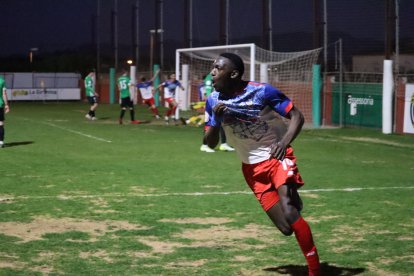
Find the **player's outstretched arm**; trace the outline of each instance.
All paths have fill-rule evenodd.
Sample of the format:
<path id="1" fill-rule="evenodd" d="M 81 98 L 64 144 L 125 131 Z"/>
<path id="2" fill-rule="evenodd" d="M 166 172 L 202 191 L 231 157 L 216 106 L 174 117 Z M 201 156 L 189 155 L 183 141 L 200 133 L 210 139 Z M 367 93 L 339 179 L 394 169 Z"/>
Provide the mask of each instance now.
<path id="1" fill-rule="evenodd" d="M 152 77 L 150 81 L 153 82 L 158 75 L 160 71 L 160 69 L 158 69 L 155 73 L 153 77 Z"/>

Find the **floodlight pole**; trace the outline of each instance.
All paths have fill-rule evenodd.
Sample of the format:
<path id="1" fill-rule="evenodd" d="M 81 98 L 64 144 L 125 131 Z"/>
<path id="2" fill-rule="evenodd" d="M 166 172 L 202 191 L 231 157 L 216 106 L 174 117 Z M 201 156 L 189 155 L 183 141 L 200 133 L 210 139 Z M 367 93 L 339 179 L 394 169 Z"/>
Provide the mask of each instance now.
<path id="1" fill-rule="evenodd" d="M 97 0 L 97 6 L 96 25 L 96 67 L 96 79 L 100 80 L 99 79 L 100 71 L 100 27 L 99 29 L 100 19 L 101 1 L 102 0 Z"/>
<path id="2" fill-rule="evenodd" d="M 136 0 L 135 7 L 135 45 L 135 64 L 138 68 L 139 62 L 139 0 Z"/>
<path id="3" fill-rule="evenodd" d="M 114 67 L 117 72 L 118 68 L 118 0 L 114 0 L 113 17 L 113 31 L 114 55 Z"/>
<path id="4" fill-rule="evenodd" d="M 324 36 L 324 72 L 326 72 L 328 71 L 327 64 L 327 55 L 328 39 L 328 35 L 327 16 L 327 0 L 324 0 L 323 3 L 324 14 L 323 16 Z"/>
<path id="5" fill-rule="evenodd" d="M 155 41 L 157 41 L 156 38 L 158 33 L 163 33 L 163 29 L 159 29 L 155 30 L 156 29 L 151 29 L 150 32 L 150 71 L 151 73 L 153 69 L 154 59 L 154 49 L 156 45 Z M 151 74 L 152 76 L 152 73 Z"/>
<path id="6" fill-rule="evenodd" d="M 29 60 L 32 65 L 33 61 L 34 52 L 38 51 L 38 48 L 31 48 L 29 51 Z"/>

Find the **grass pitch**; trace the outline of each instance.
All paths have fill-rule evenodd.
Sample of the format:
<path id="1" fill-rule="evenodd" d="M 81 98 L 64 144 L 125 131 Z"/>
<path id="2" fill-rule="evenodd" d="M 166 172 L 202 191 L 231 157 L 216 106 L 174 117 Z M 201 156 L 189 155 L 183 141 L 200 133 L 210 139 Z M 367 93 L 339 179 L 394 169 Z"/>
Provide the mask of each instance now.
<path id="1" fill-rule="evenodd" d="M 199 151 L 202 135 L 202 127 L 165 125 L 157 121 L 136 125 L 118 125 L 119 106 L 115 105 L 100 105 L 97 111 L 98 121 L 91 122 L 84 118 L 87 108 L 86 103 L 13 103 L 11 113 L 6 115 L 6 147 L 0 150 L 0 275 L 280 275 L 303 275 L 306 270 L 305 262 L 294 237 L 284 237 L 271 223 L 244 182 L 236 154 L 227 152 L 205 153 Z M 414 275 L 414 136 L 383 135 L 377 130 L 345 129 L 303 130 L 294 143 L 299 169 L 306 183 L 300 192 L 304 202 L 303 216 L 311 225 L 326 275 Z M 138 106 L 137 119 L 144 121 L 152 119 L 146 107 Z"/>

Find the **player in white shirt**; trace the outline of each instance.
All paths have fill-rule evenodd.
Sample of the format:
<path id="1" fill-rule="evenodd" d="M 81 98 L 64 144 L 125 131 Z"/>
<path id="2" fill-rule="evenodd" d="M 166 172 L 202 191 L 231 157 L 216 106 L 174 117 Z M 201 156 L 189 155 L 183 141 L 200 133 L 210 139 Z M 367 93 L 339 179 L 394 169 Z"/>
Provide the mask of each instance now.
<path id="1" fill-rule="evenodd" d="M 180 82 L 176 79 L 176 75 L 174 73 L 170 75 L 168 80 L 162 83 L 158 86 L 159 89 L 163 88 L 164 90 L 164 99 L 168 104 L 169 108 L 166 112 L 165 116 L 165 120 L 166 124 L 169 124 L 169 118 L 173 118 L 175 122 L 175 117 L 174 117 L 177 106 L 177 103 L 175 99 L 176 88 L 179 87 L 183 90 L 184 90 L 184 88 Z"/>
<path id="2" fill-rule="evenodd" d="M 137 88 L 139 89 L 143 102 L 143 104 L 145 104 L 149 107 L 155 118 L 159 119 L 160 118 L 158 109 L 157 108 L 155 104 L 155 102 L 153 94 L 154 90 L 153 86 L 153 82 L 158 75 L 159 74 L 159 70 L 157 70 L 157 71 L 154 75 L 150 80 L 146 81 L 146 78 L 142 76 L 139 83 L 137 83 Z"/>

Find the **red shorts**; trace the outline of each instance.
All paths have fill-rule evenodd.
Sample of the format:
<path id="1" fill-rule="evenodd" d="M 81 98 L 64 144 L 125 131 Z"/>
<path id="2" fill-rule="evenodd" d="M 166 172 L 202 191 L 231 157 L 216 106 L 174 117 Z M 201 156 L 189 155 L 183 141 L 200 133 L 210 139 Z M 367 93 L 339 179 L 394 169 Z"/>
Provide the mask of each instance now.
<path id="1" fill-rule="evenodd" d="M 287 150 L 285 159 L 281 161 L 274 159 L 266 160 L 256 164 L 242 164 L 242 170 L 247 183 L 252 190 L 259 201 L 263 209 L 267 211 L 279 201 L 279 198 L 277 190 L 280 186 L 289 183 L 293 183 L 298 185 L 298 188 L 304 184 L 296 165 L 296 158 L 293 153 L 293 150 L 290 146 Z"/>
<path id="2" fill-rule="evenodd" d="M 155 105 L 155 103 L 154 98 L 149 98 L 151 99 L 145 99 L 144 98 L 143 103 L 149 106 L 151 106 Z"/>
<path id="3" fill-rule="evenodd" d="M 166 102 L 170 104 L 174 104 L 172 103 L 176 100 L 173 98 L 165 98 L 165 102 Z"/>

